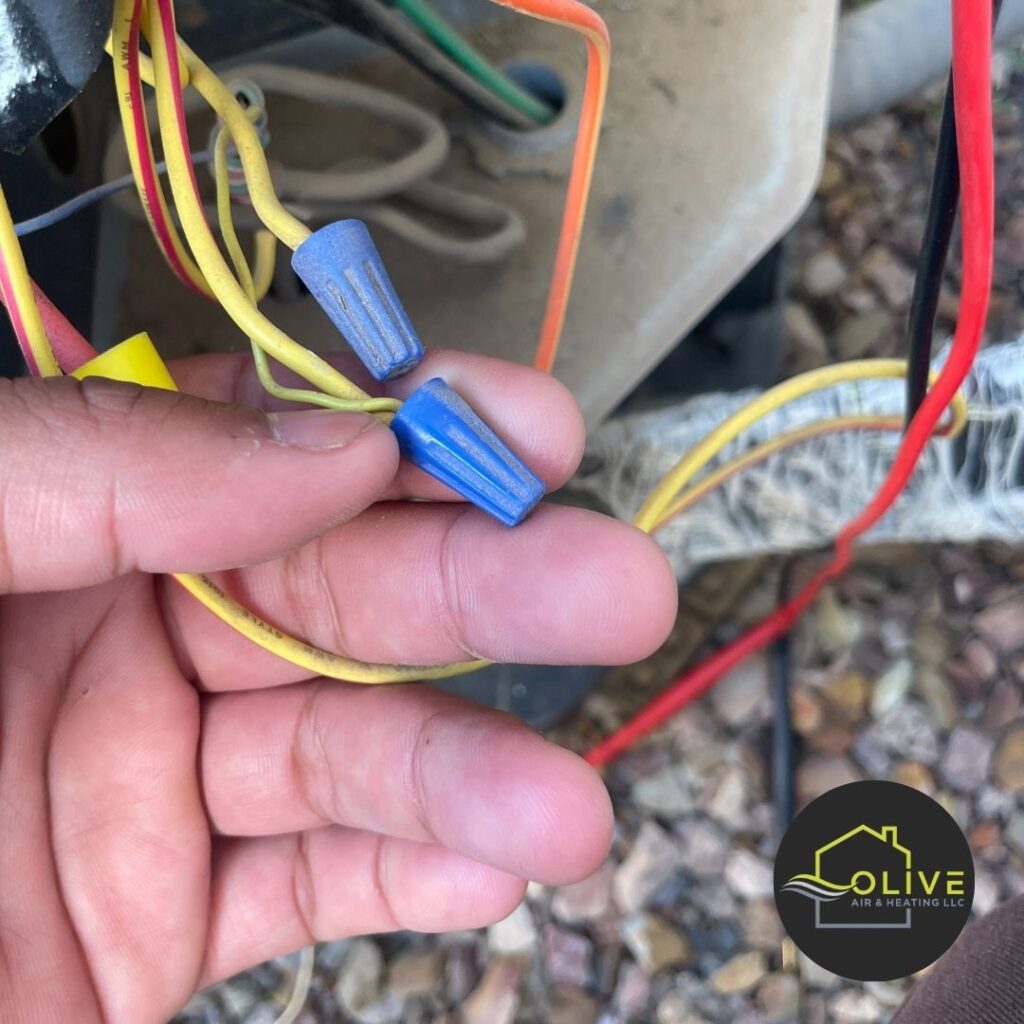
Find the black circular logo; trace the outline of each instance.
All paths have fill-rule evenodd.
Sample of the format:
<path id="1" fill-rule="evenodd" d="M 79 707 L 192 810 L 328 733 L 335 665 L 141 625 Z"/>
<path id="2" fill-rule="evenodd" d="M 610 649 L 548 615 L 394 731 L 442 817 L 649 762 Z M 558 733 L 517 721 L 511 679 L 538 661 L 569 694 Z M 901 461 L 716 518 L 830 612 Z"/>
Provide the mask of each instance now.
<path id="1" fill-rule="evenodd" d="M 818 964 L 841 977 L 862 981 L 884 981 L 907 976 L 931 964 L 951 946 L 968 919 L 974 895 L 974 869 L 970 850 L 962 830 L 937 802 L 915 789 L 893 782 L 865 781 L 840 786 L 815 800 L 797 816 L 780 843 L 775 866 L 775 901 L 785 929 L 801 951 Z"/>

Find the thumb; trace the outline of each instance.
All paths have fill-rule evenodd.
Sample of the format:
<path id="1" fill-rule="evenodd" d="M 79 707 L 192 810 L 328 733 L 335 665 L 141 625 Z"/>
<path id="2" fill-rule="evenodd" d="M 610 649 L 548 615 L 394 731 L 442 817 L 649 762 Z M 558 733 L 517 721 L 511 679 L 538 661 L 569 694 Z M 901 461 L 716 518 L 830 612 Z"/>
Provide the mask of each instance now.
<path id="1" fill-rule="evenodd" d="M 274 414 L 96 378 L 79 381 L 64 379 L 0 381 L 0 593 L 74 588 L 97 583 L 136 569 L 152 572 L 204 572 L 264 561 L 297 546 L 363 509 L 390 483 L 398 464 L 397 446 L 391 431 L 373 417 L 355 413 L 293 411 Z"/>

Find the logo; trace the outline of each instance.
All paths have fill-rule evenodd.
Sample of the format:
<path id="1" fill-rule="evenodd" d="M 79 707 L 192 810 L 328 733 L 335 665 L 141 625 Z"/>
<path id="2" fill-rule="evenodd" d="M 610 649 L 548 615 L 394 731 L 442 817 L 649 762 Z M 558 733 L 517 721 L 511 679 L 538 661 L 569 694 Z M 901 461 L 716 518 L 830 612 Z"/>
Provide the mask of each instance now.
<path id="1" fill-rule="evenodd" d="M 968 918 L 973 899 L 974 874 L 970 848 L 960 828 L 938 803 L 916 790 L 890 781 L 855 782 L 829 791 L 804 809 L 785 833 L 776 858 L 775 875 L 776 904 L 785 929 L 801 951 L 819 965 L 843 977 L 863 981 L 882 981 L 911 975 L 932 963 L 952 945 Z"/>

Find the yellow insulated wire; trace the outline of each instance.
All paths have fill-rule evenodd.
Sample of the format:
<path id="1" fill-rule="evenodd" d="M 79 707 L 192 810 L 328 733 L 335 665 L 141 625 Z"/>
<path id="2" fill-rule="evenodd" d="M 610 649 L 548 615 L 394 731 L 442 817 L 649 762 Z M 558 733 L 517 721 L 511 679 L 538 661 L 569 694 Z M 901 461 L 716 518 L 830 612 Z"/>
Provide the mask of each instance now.
<path id="1" fill-rule="evenodd" d="M 130 45 L 130 29 L 133 18 L 135 0 L 115 0 L 111 31 L 106 45 L 113 67 L 116 93 L 121 123 L 132 173 L 147 220 L 161 250 L 165 244 L 157 227 L 158 220 L 166 235 L 166 242 L 171 248 L 171 253 L 165 253 L 175 272 L 179 272 L 202 294 L 213 297 L 209 287 L 181 239 L 180 234 L 170 214 L 158 177 L 153 195 L 149 193 L 142 173 L 140 154 L 144 152 L 148 155 L 150 165 L 154 164 L 152 142 L 148 134 L 148 121 L 144 102 L 141 107 L 141 117 L 147 128 L 143 138 L 136 131 L 133 102 L 128 72 L 128 57 Z"/>
<path id="2" fill-rule="evenodd" d="M 191 184 L 191 158 L 178 127 L 178 102 L 170 71 L 170 56 L 158 13 L 151 12 L 149 24 L 160 131 L 172 190 L 184 231 L 197 262 L 217 299 L 239 328 L 269 355 L 323 392 L 347 403 L 341 407 L 355 411 L 366 411 L 368 402 L 373 402 L 365 392 L 322 358 L 296 342 L 265 317 L 249 298 L 225 260 L 207 223 L 201 202 Z"/>
<path id="3" fill-rule="evenodd" d="M 237 277 L 248 297 L 254 304 L 258 302 L 272 278 L 277 242 L 276 237 L 268 231 L 259 231 L 256 236 L 258 288 L 254 280 L 235 229 L 232 214 L 227 152 L 231 136 L 226 128 L 221 128 L 217 133 L 214 149 L 214 161 L 218 223 L 225 247 L 234 266 Z M 320 392 L 282 386 L 274 379 L 268 358 L 256 342 L 251 341 L 254 361 L 261 384 L 268 393 L 281 400 L 315 405 L 330 409 L 345 409 L 348 403 Z M 397 399 L 369 399 L 364 405 L 364 411 L 381 415 L 388 418 L 402 406 Z"/>
<path id="4" fill-rule="evenodd" d="M 60 375 L 61 371 L 49 341 L 35 296 L 32 284 L 4 191 L 0 185 L 0 246 L 6 271 L 5 300 L 12 318 L 21 321 L 23 342 L 27 344 L 38 373 L 43 376 Z"/>
<path id="5" fill-rule="evenodd" d="M 807 372 L 780 383 L 756 397 L 710 432 L 699 442 L 660 480 L 634 517 L 633 523 L 646 532 L 652 532 L 666 519 L 679 493 L 727 446 L 755 422 L 789 402 L 842 383 L 870 379 L 903 378 L 906 372 L 906 362 L 898 359 L 870 359 L 847 362 Z M 958 393 L 953 404 L 953 415 L 958 418 L 966 415 L 966 400 Z"/>

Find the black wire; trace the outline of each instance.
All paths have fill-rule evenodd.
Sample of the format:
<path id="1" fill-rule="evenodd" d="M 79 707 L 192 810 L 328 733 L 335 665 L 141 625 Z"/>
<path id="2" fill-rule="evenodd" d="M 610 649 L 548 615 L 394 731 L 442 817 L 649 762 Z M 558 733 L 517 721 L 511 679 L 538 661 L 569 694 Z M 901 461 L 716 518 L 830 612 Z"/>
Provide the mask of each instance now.
<path id="1" fill-rule="evenodd" d="M 791 647 L 790 634 L 786 631 L 772 643 L 770 656 L 773 698 L 772 763 L 772 787 L 777 833 L 780 840 L 794 817 L 795 809 L 795 737 L 792 722 L 791 687 Z M 778 583 L 777 604 L 781 606 L 788 601 L 797 558 L 789 558 L 781 566 Z"/>
<path id="2" fill-rule="evenodd" d="M 493 93 L 450 59 L 398 13 L 377 0 L 284 0 L 287 6 L 328 23 L 347 25 L 362 34 L 384 43 L 442 86 L 485 116 L 515 128 L 529 129 L 538 127 L 530 118 Z"/>
<path id="3" fill-rule="evenodd" d="M 908 319 L 908 369 L 906 383 L 906 403 L 905 424 L 909 425 L 927 393 L 936 315 L 944 271 L 960 196 L 960 182 L 954 101 L 953 77 L 950 72 L 946 90 L 937 144 L 934 169 Z M 1002 0 L 995 0 L 993 7 L 993 29 L 1002 5 Z"/>

